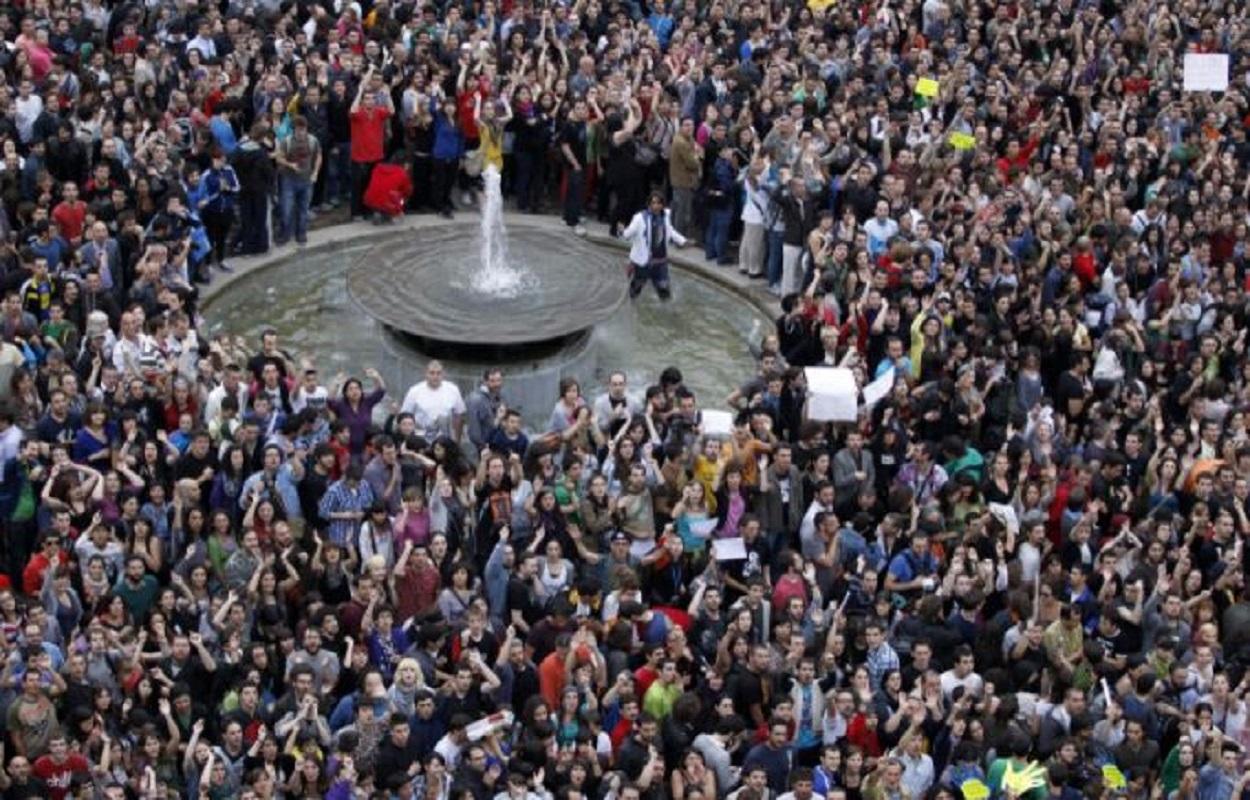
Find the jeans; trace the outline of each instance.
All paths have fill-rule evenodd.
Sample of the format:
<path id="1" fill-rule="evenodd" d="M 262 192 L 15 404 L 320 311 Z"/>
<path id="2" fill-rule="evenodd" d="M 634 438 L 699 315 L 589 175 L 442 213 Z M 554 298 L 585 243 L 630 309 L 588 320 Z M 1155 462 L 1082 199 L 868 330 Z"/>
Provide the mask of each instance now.
<path id="1" fill-rule="evenodd" d="M 563 211 L 563 219 L 568 226 L 577 226 L 581 221 L 585 183 L 585 174 L 583 169 L 576 170 L 566 167 L 565 174 L 565 191 Z"/>
<path id="2" fill-rule="evenodd" d="M 784 231 L 767 231 L 767 240 L 766 273 L 769 287 L 775 288 L 780 286 L 782 275 L 783 259 L 782 255 L 784 238 Z"/>
<path id="3" fill-rule="evenodd" d="M 325 202 L 341 203 L 347 201 L 350 196 L 350 175 L 351 171 L 350 150 L 350 143 L 344 142 L 332 146 L 329 150 L 327 162 L 323 167 L 326 177 Z"/>
<path id="4" fill-rule="evenodd" d="M 669 266 L 667 260 L 642 266 L 634 264 L 630 265 L 631 276 L 629 294 L 631 298 L 637 297 L 648 280 L 653 283 L 661 299 L 667 299 L 670 293 L 669 284 Z"/>
<path id="5" fill-rule="evenodd" d="M 709 209 L 707 229 L 704 236 L 705 255 L 708 260 L 714 260 L 721 264 L 728 263 L 727 252 L 732 212 L 732 208 Z"/>
<path id="6" fill-rule="evenodd" d="M 697 240 L 696 234 L 693 223 L 694 189 L 673 187 L 672 194 L 671 214 L 674 227 L 677 231 L 693 241 Z"/>
<path id="7" fill-rule="evenodd" d="M 313 182 L 300 177 L 291 175 L 283 175 L 280 180 L 280 203 L 282 223 L 281 234 L 275 238 L 280 245 L 293 235 L 298 244 L 306 242 L 309 218 L 308 207 Z"/>

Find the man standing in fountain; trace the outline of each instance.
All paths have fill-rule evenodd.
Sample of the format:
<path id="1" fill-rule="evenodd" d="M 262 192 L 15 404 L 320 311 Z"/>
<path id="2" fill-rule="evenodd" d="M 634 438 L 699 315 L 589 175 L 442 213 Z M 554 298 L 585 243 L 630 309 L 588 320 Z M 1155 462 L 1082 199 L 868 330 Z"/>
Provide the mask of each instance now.
<path id="1" fill-rule="evenodd" d="M 634 215 L 629 225 L 622 234 L 622 238 L 630 244 L 630 266 L 631 280 L 629 293 L 632 300 L 640 294 L 645 283 L 649 280 L 653 283 L 661 300 L 668 300 L 671 295 L 669 280 L 668 247 L 671 242 L 682 248 L 686 245 L 687 239 L 673 227 L 670 210 L 665 207 L 664 195 L 656 191 L 650 195 L 648 207 Z"/>

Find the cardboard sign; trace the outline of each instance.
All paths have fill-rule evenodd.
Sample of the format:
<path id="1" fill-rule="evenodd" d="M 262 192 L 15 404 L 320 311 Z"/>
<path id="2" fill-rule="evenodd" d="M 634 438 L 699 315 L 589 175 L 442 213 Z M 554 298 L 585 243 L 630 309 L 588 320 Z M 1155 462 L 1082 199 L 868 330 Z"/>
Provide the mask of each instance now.
<path id="1" fill-rule="evenodd" d="M 858 387 L 853 373 L 850 369 L 833 367 L 806 367 L 805 374 L 808 386 L 808 418 L 815 421 L 856 422 L 858 418 Z"/>
<path id="2" fill-rule="evenodd" d="M 810 10 L 817 12 L 825 11 L 835 5 L 836 5 L 837 0 L 808 0 L 807 4 Z"/>
<path id="3" fill-rule="evenodd" d="M 917 80 L 915 88 L 915 93 L 923 97 L 930 98 L 934 98 L 938 96 L 940 88 L 939 82 L 933 78 L 924 77 Z"/>
<path id="4" fill-rule="evenodd" d="M 1211 54 L 1185 53 L 1183 65 L 1183 88 L 1185 92 L 1198 91 L 1225 91 L 1229 84 L 1229 54 Z"/>

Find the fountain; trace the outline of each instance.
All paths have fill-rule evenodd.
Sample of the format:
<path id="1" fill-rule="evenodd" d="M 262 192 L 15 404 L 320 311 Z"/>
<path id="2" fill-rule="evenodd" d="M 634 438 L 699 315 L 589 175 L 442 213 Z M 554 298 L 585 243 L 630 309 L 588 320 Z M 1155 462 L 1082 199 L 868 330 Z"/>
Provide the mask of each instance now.
<path id="1" fill-rule="evenodd" d="M 470 285 L 473 290 L 492 297 L 514 298 L 523 290 L 535 288 L 533 277 L 523 264 L 516 263 L 509 256 L 506 228 L 503 219 L 503 208 L 500 173 L 492 164 L 483 172 L 484 190 L 480 221 L 480 267 L 470 278 Z"/>
<path id="2" fill-rule="evenodd" d="M 546 425 L 561 376 L 577 376 L 587 393 L 594 393 L 608 369 L 627 369 L 640 385 L 671 363 L 681 366 L 691 389 L 715 402 L 729 392 L 749 369 L 748 331 L 762 319 L 756 306 L 710 281 L 685 272 L 675 280 L 672 301 L 626 303 L 625 253 L 575 236 L 553 220 L 514 218 L 505 229 L 497 174 L 487 174 L 479 224 L 420 220 L 416 228 L 366 234 L 278 260 L 281 281 L 269 269 L 242 276 L 205 303 L 212 328 L 249 337 L 272 325 L 295 351 L 322 359 L 324 372 L 359 373 L 364 366 L 376 366 L 396 393 L 420 379 L 429 358 L 441 358 L 451 379 L 468 393 L 489 365 L 505 368 L 507 400 L 535 426 Z"/>

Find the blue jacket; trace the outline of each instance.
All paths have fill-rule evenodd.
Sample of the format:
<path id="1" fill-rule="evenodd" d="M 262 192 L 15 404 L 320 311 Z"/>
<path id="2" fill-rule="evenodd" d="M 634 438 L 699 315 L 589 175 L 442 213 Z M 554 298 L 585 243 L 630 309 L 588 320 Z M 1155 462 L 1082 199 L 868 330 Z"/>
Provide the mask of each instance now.
<path id="1" fill-rule="evenodd" d="M 202 174 L 200 183 L 199 194 L 207 201 L 203 208 L 196 207 L 201 211 L 209 211 L 227 213 L 234 209 L 235 197 L 241 186 L 233 167 L 227 164 L 221 169 L 210 168 Z"/>
<path id="2" fill-rule="evenodd" d="M 232 126 L 227 120 L 220 116 L 215 116 L 210 119 L 210 130 L 217 144 L 227 156 L 232 155 L 237 147 L 238 143 Z"/>
<path id="3" fill-rule="evenodd" d="M 647 20 L 648 25 L 656 36 L 660 44 L 662 49 L 666 49 L 675 25 L 673 17 L 667 14 L 652 13 Z"/>
<path id="4" fill-rule="evenodd" d="M 434 143 L 432 153 L 434 159 L 447 161 L 452 160 L 457 160 L 463 155 L 464 149 L 463 139 L 454 119 L 448 116 L 440 107 L 437 101 L 431 100 L 431 107 L 434 123 Z"/>

